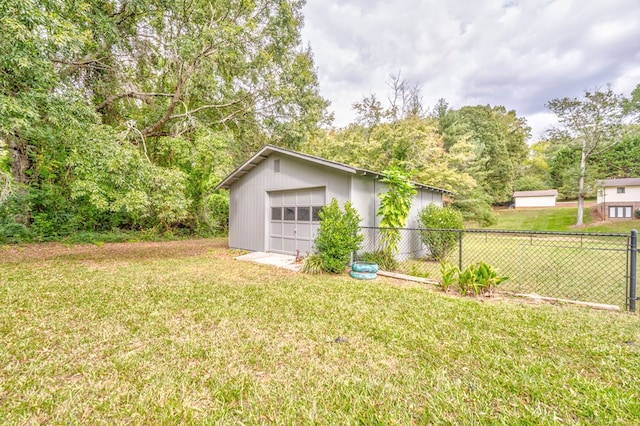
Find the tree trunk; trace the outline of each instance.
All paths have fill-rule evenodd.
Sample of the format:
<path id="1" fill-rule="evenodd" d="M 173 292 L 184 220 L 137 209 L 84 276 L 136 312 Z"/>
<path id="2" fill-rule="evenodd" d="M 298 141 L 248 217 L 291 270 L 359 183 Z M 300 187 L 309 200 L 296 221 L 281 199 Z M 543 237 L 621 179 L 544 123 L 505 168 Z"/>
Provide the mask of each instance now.
<path id="1" fill-rule="evenodd" d="M 584 207 L 584 184 L 585 180 L 586 168 L 587 155 L 583 147 L 583 150 L 581 155 L 580 172 L 579 184 L 578 201 L 578 208 L 576 226 L 580 226 L 583 225 Z"/>
<path id="2" fill-rule="evenodd" d="M 9 151 L 9 161 L 11 168 L 13 177 L 16 184 L 21 185 L 28 183 L 28 177 L 27 172 L 32 166 L 28 153 L 28 149 L 27 144 L 23 143 L 19 138 L 13 135 L 6 135 L 5 138 L 7 142 Z"/>

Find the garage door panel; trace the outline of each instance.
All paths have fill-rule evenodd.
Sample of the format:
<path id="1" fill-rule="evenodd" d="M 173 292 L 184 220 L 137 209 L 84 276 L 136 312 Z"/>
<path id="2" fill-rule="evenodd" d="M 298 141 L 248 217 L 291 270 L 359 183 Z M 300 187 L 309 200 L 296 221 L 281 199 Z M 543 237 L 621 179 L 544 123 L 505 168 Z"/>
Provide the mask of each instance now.
<path id="1" fill-rule="evenodd" d="M 298 251 L 303 254 L 311 251 L 319 226 L 318 210 L 325 205 L 325 188 L 307 189 L 296 191 L 273 192 L 269 194 L 271 210 L 269 224 L 269 250 L 290 254 L 294 254 Z"/>
<path id="2" fill-rule="evenodd" d="M 312 242 L 308 241 L 298 240 L 297 243 L 297 248 L 300 252 L 302 255 L 306 255 L 306 253 L 310 253 L 311 251 Z"/>
<path id="3" fill-rule="evenodd" d="M 296 227 L 295 223 L 287 223 L 285 222 L 282 226 L 283 230 L 281 234 L 283 237 L 294 238 L 295 236 Z"/>
<path id="4" fill-rule="evenodd" d="M 311 203 L 311 192 L 309 191 L 303 191 L 297 194 L 297 205 L 310 205 Z"/>
<path id="5" fill-rule="evenodd" d="M 295 239 L 283 238 L 282 241 L 283 242 L 282 251 L 293 253 L 295 253 L 296 249 L 296 241 Z"/>
<path id="6" fill-rule="evenodd" d="M 283 229 L 283 224 L 280 222 L 271 222 L 271 235 L 274 236 L 282 236 Z"/>
<path id="7" fill-rule="evenodd" d="M 289 205 L 295 206 L 296 204 L 296 193 L 294 192 L 288 192 L 283 194 L 283 200 L 284 204 Z"/>
<path id="8" fill-rule="evenodd" d="M 311 204 L 314 205 L 325 205 L 325 192 L 324 187 L 320 189 L 312 190 L 311 193 Z"/>
<path id="9" fill-rule="evenodd" d="M 311 227 L 310 223 L 305 224 L 301 223 L 297 223 L 297 238 L 302 238 L 307 239 L 311 238 Z"/>

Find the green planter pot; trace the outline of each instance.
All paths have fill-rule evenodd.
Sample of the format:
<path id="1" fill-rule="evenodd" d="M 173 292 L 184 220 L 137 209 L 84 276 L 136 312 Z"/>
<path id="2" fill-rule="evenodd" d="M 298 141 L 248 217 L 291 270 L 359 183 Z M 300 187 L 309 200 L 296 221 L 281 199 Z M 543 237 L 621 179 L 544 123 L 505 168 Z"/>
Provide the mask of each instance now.
<path id="1" fill-rule="evenodd" d="M 377 273 L 379 269 L 379 267 L 377 263 L 369 262 L 354 262 L 352 265 L 352 271 L 358 272 L 373 273 Z"/>
<path id="2" fill-rule="evenodd" d="M 352 278 L 364 280 L 371 280 L 376 278 L 378 274 L 374 273 L 362 272 L 357 272 L 352 270 L 351 272 L 350 270 L 350 275 Z"/>
<path id="3" fill-rule="evenodd" d="M 379 267 L 377 263 L 367 262 L 354 262 L 351 267 L 350 276 L 356 279 L 370 280 L 376 278 Z"/>

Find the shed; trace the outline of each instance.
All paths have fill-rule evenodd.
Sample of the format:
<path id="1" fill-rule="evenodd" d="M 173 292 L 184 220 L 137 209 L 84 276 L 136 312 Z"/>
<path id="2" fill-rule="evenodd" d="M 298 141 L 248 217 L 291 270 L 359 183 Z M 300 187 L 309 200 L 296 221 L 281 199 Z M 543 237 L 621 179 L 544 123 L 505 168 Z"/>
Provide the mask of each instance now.
<path id="1" fill-rule="evenodd" d="M 554 188 L 550 190 L 526 191 L 516 191 L 513 196 L 515 203 L 515 208 L 540 207 L 555 207 L 558 193 Z"/>
<path id="2" fill-rule="evenodd" d="M 634 217 L 635 211 L 640 210 L 640 178 L 615 178 L 602 181 L 597 193 L 597 208 L 601 215 L 605 219 L 628 219 Z"/>
<path id="3" fill-rule="evenodd" d="M 384 174 L 355 167 L 299 152 L 270 145 L 266 145 L 223 180 L 217 187 L 230 190 L 229 233 L 229 247 L 251 251 L 264 251 L 288 254 L 311 252 L 319 224 L 318 212 L 334 197 L 342 205 L 349 200 L 363 219 L 360 226 L 373 227 L 380 225 L 376 214 L 379 204 L 378 194 L 387 189 L 380 180 Z M 417 191 L 407 223 L 408 228 L 417 226 L 417 212 L 431 202 L 442 206 L 442 195 L 451 192 L 436 187 L 415 183 Z"/>

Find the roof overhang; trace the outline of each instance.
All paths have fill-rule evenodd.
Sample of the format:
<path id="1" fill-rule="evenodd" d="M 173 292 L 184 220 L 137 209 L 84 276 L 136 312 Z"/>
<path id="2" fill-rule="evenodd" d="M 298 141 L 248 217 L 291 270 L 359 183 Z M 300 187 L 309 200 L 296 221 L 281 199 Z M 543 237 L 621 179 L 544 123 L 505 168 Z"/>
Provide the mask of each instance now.
<path id="1" fill-rule="evenodd" d="M 384 178 L 385 174 L 354 167 L 341 163 L 325 159 L 315 156 L 271 145 L 266 145 L 231 173 L 222 181 L 217 185 L 215 189 L 228 189 L 236 182 L 269 157 L 272 153 L 278 153 L 345 172 L 362 176 L 370 175 L 378 179 Z M 426 185 L 415 182 L 412 182 L 416 187 L 436 192 L 453 195 L 453 192 L 447 190 Z"/>

